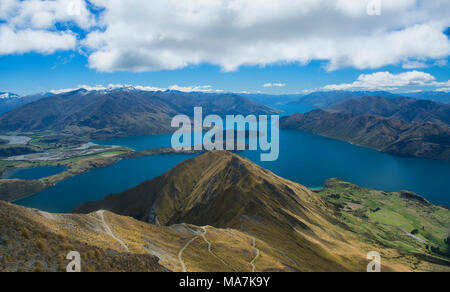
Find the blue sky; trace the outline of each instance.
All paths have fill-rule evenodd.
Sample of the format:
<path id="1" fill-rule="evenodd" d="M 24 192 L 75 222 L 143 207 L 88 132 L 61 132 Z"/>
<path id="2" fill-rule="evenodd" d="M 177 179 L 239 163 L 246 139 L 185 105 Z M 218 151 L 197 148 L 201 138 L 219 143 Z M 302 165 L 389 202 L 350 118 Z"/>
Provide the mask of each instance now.
<path id="1" fill-rule="evenodd" d="M 5 0 L 0 3 L 0 41 L 6 46 L 0 47 L 0 91 L 14 92 L 23 95 L 61 89 L 113 84 L 150 86 L 164 89 L 174 85 L 190 88 L 205 85 L 208 91 L 257 92 L 274 94 L 297 93 L 326 89 L 367 90 L 384 89 L 399 92 L 418 90 L 436 90 L 447 91 L 450 87 L 449 59 L 450 51 L 448 10 L 450 1 L 437 0 L 431 5 L 429 1 L 399 0 L 394 3 L 382 0 L 382 15 L 369 17 L 365 9 L 367 3 L 378 0 L 356 0 L 346 1 L 324 0 L 321 8 L 310 1 L 269 0 L 255 6 L 255 2 L 248 0 L 212 0 L 208 2 L 188 0 L 129 0 L 125 6 L 121 0 L 55 0 Z M 74 14 L 68 3 L 81 5 Z"/>
<path id="2" fill-rule="evenodd" d="M 145 85 L 166 88 L 175 84 L 182 86 L 201 85 L 210 85 L 214 88 L 235 92 L 247 91 L 252 92 L 261 92 L 273 94 L 290 93 L 301 93 L 305 90 L 313 90 L 331 84 L 337 84 L 353 82 L 361 74 L 370 74 L 381 71 L 388 71 L 392 73 L 410 72 L 398 66 L 389 66 L 378 69 L 366 70 L 360 70 L 349 68 L 328 72 L 324 69 L 323 62 L 314 61 L 307 65 L 292 64 L 260 66 L 245 66 L 234 72 L 223 72 L 220 67 L 208 64 L 192 66 L 183 69 L 136 73 L 130 72 L 122 72 L 104 73 L 88 68 L 87 58 L 75 52 L 67 52 L 48 55 L 32 53 L 0 57 L 0 91 L 12 92 L 24 95 L 34 93 L 66 88 L 75 88 L 81 85 L 101 85 L 116 84 Z M 450 71 L 448 65 L 443 66 L 432 66 L 420 70 L 431 74 L 439 81 L 446 81 L 450 79 Z M 416 86 L 404 87 L 395 91 L 405 91 L 418 88 L 428 90 L 428 87 Z M 267 83 L 284 83 L 285 87 L 263 87 Z"/>

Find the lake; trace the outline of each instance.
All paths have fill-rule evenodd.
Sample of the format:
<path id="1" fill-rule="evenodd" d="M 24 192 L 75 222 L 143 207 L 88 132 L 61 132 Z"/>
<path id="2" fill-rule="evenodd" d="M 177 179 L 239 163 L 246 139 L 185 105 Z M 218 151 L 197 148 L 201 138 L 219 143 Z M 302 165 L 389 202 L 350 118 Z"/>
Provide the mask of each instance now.
<path id="1" fill-rule="evenodd" d="M 67 168 L 64 166 L 44 166 L 42 167 L 30 168 L 16 169 L 5 172 L 2 177 L 4 179 L 12 179 L 33 180 L 38 179 L 55 175 L 64 172 Z"/>
<path id="2" fill-rule="evenodd" d="M 387 191 L 409 190 L 424 196 L 433 203 L 450 206 L 450 182 L 450 161 L 441 161 L 399 157 L 384 153 L 368 148 L 353 145 L 347 142 L 330 139 L 299 131 L 281 130 L 280 135 L 280 158 L 274 162 L 259 162 L 259 154 L 255 152 L 244 152 L 244 156 L 284 178 L 300 183 L 308 187 L 315 188 L 323 186 L 327 179 L 336 177 L 367 188 L 372 188 Z"/>
<path id="3" fill-rule="evenodd" d="M 239 154 L 245 157 L 283 177 L 312 188 L 322 187 L 328 178 L 337 177 L 364 187 L 389 191 L 408 190 L 418 193 L 434 203 L 450 206 L 449 180 L 450 176 L 450 162 L 398 157 L 371 149 L 299 131 L 280 130 L 280 158 L 274 162 L 260 162 L 260 153 L 247 151 Z M 97 201 L 112 193 L 118 193 L 133 187 L 147 180 L 161 175 L 179 163 L 196 155 L 161 155 L 120 161 L 116 164 L 109 167 L 95 170 L 88 173 L 76 176 L 59 183 L 54 187 L 15 203 L 51 212 L 66 212 L 87 201 Z M 115 139 L 110 141 L 94 142 L 104 145 L 114 145 L 125 146 L 140 150 L 151 148 L 170 146 L 171 135 L 158 135 Z"/>
<path id="4" fill-rule="evenodd" d="M 280 115 L 281 116 L 289 116 L 296 113 L 306 113 L 313 110 L 318 109 L 315 107 L 307 106 L 296 104 L 288 103 L 286 104 L 278 104 L 268 105 L 269 107 L 283 111 Z"/>
<path id="5" fill-rule="evenodd" d="M 126 160 L 122 160 L 111 166 L 94 170 L 84 174 L 72 177 L 59 183 L 53 187 L 35 195 L 15 202 L 16 204 L 41 210 L 51 212 L 61 213 L 68 212 L 77 206 L 88 201 L 97 201 L 112 193 L 119 193 L 142 183 L 149 179 L 163 174 L 182 161 L 195 157 L 195 155 L 159 155 Z"/>

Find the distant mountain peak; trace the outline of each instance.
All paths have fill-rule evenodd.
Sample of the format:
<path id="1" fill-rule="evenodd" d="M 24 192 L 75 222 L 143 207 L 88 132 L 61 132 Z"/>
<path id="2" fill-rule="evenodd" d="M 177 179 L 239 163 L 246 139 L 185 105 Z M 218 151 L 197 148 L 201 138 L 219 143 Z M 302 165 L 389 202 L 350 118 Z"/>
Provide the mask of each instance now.
<path id="1" fill-rule="evenodd" d="M 76 88 L 71 88 L 49 91 L 53 94 L 69 94 L 86 92 L 105 93 L 103 94 L 114 92 L 134 91 L 151 92 L 163 92 L 169 90 L 161 88 L 144 86 L 120 85 L 114 85 L 112 84 L 107 86 L 93 86 L 95 87 L 87 86 L 83 86 Z"/>
<path id="2" fill-rule="evenodd" d="M 257 104 L 252 101 L 238 95 L 226 94 L 172 92 L 152 91 L 132 87 L 128 88 L 112 88 L 105 90 L 89 90 L 84 88 L 53 95 L 22 106 L 13 111 L 8 112 L 0 117 L 0 130 L 5 131 L 12 131 L 23 132 L 47 130 L 65 132 L 65 138 L 72 140 L 72 130 L 75 126 L 79 131 L 75 136 L 84 137 L 82 141 L 141 135 L 168 133 L 172 132 L 171 121 L 173 117 L 180 114 L 193 116 L 194 107 L 202 106 L 205 114 L 216 114 L 222 116 L 233 114 L 272 114 L 278 112 L 270 108 Z"/>
<path id="3" fill-rule="evenodd" d="M 416 123 L 425 123 L 429 122 L 444 126 L 450 125 L 450 105 L 428 100 L 420 100 L 406 97 L 390 98 L 375 96 L 369 96 L 361 98 L 348 100 L 333 107 L 327 110 L 334 112 L 343 112 L 355 114 L 370 114 Z"/>
<path id="4" fill-rule="evenodd" d="M 0 92 L 0 99 L 9 99 L 20 98 L 20 96 L 14 93 L 6 92 Z"/>
<path id="5" fill-rule="evenodd" d="M 348 100 L 370 96 L 378 96 L 388 98 L 395 98 L 400 96 L 386 91 L 350 91 L 336 90 L 334 91 L 319 91 L 311 93 L 307 95 L 292 103 L 298 105 L 309 106 L 323 109 L 327 109 L 339 104 L 343 102 Z"/>

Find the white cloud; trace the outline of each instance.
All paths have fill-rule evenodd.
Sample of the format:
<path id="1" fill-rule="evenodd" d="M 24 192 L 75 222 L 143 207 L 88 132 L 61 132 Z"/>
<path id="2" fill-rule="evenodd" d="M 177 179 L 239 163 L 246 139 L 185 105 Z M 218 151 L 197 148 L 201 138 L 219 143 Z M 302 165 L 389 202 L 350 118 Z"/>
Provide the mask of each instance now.
<path id="1" fill-rule="evenodd" d="M 402 66 L 403 69 L 420 69 L 427 68 L 428 66 L 425 62 L 417 61 L 406 61 L 408 62 L 404 62 Z"/>
<path id="2" fill-rule="evenodd" d="M 441 88 L 434 90 L 437 92 L 441 92 L 450 93 L 450 88 Z"/>
<path id="3" fill-rule="evenodd" d="M 84 30 L 88 35 L 73 46 L 63 46 L 54 40 L 43 50 L 36 46 L 23 47 L 18 38 L 10 38 L 10 42 L 14 42 L 9 50 L 4 50 L 2 54 L 18 53 L 31 50 L 41 52 L 80 46 L 88 51 L 90 67 L 103 72 L 126 71 L 138 72 L 160 70 L 172 70 L 207 63 L 220 66 L 224 71 L 233 71 L 244 65 L 257 66 L 292 63 L 306 64 L 314 60 L 324 61 L 329 71 L 351 66 L 358 69 L 378 68 L 394 64 L 409 68 L 422 68 L 431 61 L 445 60 L 450 54 L 450 41 L 443 31 L 450 26 L 450 0 L 382 0 L 382 16 L 367 16 L 366 7 L 371 0 L 154 0 L 91 0 L 99 9 L 98 21 L 88 9 L 84 0 L 0 0 L 0 18 L 10 30 L 19 35 L 22 31 L 56 34 L 56 24 L 64 30 L 62 34 L 73 35 L 65 24 L 71 23 Z M 79 9 L 73 9 L 71 3 L 80 3 Z"/>
<path id="4" fill-rule="evenodd" d="M 95 20 L 93 16 L 86 7 L 86 2 L 83 0 L 26 0 L 22 1 L 18 0 L 2 0 L 0 3 L 0 19 L 5 20 L 9 26 L 16 28 L 39 29 L 48 29 L 53 28 L 56 23 L 65 23 L 72 22 L 82 28 L 87 29 L 95 24 Z"/>
<path id="5" fill-rule="evenodd" d="M 205 63 L 220 65 L 224 71 L 233 71 L 243 65 L 265 65 L 279 63 L 298 63 L 305 64 L 313 60 L 327 61 L 327 69 L 332 70 L 350 66 L 360 69 L 380 67 L 391 64 L 403 64 L 407 67 L 431 60 L 446 58 L 450 53 L 450 43 L 443 31 L 450 23 L 447 12 L 450 8 L 450 0 L 425 1 L 407 0 L 382 0 L 382 15 L 378 17 L 367 16 L 366 7 L 369 0 L 154 0 L 129 0 L 125 6 L 122 0 L 92 0 L 95 4 L 105 9 L 102 21 L 105 30 L 91 32 L 84 43 L 91 48 L 90 67 L 102 71 L 139 71 L 174 69 Z"/>
<path id="6" fill-rule="evenodd" d="M 164 91 L 168 90 L 166 88 L 162 88 L 149 86 L 142 86 L 140 85 L 136 86 L 120 84 L 110 84 L 106 86 L 100 85 L 91 86 L 89 85 L 80 85 L 76 88 L 68 88 L 55 90 L 51 90 L 50 93 L 57 94 L 72 92 L 76 90 L 83 89 L 90 91 L 100 91 L 107 90 L 122 89 L 126 89 L 126 88 L 144 91 Z"/>
<path id="7" fill-rule="evenodd" d="M 389 72 L 378 72 L 371 74 L 363 74 L 359 76 L 357 80 L 352 83 L 336 84 L 326 86 L 322 89 L 329 90 L 341 90 L 364 89 L 374 90 L 375 89 L 386 89 L 394 87 L 397 88 L 407 86 L 443 86 L 449 82 L 439 82 L 435 81 L 435 77 L 428 73 L 417 71 L 411 71 L 398 74 L 393 74 Z"/>
<path id="8" fill-rule="evenodd" d="M 168 88 L 170 90 L 185 92 L 196 92 L 213 93 L 217 93 L 224 92 L 223 90 L 215 89 L 210 85 L 196 86 L 185 86 L 173 85 Z"/>
<path id="9" fill-rule="evenodd" d="M 91 86 L 89 85 L 80 85 L 76 88 L 69 88 L 54 90 L 49 91 L 54 94 L 58 94 L 72 92 L 76 90 L 83 89 L 90 91 L 98 91 L 120 89 L 132 89 L 137 90 L 154 92 L 159 91 L 165 91 L 169 90 L 185 92 L 192 92 L 215 93 L 219 93 L 224 92 L 223 90 L 215 89 L 210 85 L 198 86 L 186 86 L 172 85 L 167 88 L 156 87 L 152 86 L 148 86 L 136 85 L 138 86 L 119 84 L 110 84 L 106 86 L 100 85 Z"/>
<path id="10" fill-rule="evenodd" d="M 81 89 L 83 89 L 91 91 L 100 90 L 114 89 L 127 87 L 127 85 L 115 85 L 111 84 L 107 86 L 99 85 L 92 86 L 86 85 L 79 85 L 78 87 L 74 88 L 68 88 L 55 90 L 51 90 L 50 93 L 57 94 L 72 92 Z"/>
<path id="11" fill-rule="evenodd" d="M 71 23 L 83 29 L 88 29 L 93 26 L 95 22 L 94 18 L 86 7 L 86 2 L 82 0 L 26 0 L 22 1 L 16 0 L 0 0 L 0 23 L 3 22 L 0 26 L 0 55 L 17 54 L 32 52 L 36 52 L 46 54 L 50 54 L 58 50 L 71 50 L 76 48 L 77 44 L 77 39 L 75 34 L 69 29 L 65 28 L 61 29 L 67 23 Z M 56 24 L 61 24 L 60 29 L 56 29 Z"/>
<path id="12" fill-rule="evenodd" d="M 439 82 L 435 81 L 431 83 L 432 86 L 441 87 L 445 87 L 450 86 L 450 80 L 443 82 Z"/>
<path id="13" fill-rule="evenodd" d="M 4 25 L 0 25 L 0 55 L 1 55 L 32 52 L 33 51 L 45 54 L 51 54 L 58 50 L 68 50 L 73 49 L 76 45 L 76 37 L 70 32 L 51 32 L 43 30 L 34 30 L 28 29 L 17 31 L 12 30 L 10 27 Z"/>
<path id="14" fill-rule="evenodd" d="M 420 93 L 424 91 L 422 90 L 410 90 L 408 91 L 403 92 L 405 93 Z"/>
<path id="15" fill-rule="evenodd" d="M 136 90 L 147 91 L 153 92 L 160 91 L 165 91 L 168 89 L 164 88 L 149 86 L 134 86 L 134 87 Z"/>
<path id="16" fill-rule="evenodd" d="M 263 85 L 264 88 L 277 87 L 284 87 L 287 85 L 283 83 L 267 83 Z"/>

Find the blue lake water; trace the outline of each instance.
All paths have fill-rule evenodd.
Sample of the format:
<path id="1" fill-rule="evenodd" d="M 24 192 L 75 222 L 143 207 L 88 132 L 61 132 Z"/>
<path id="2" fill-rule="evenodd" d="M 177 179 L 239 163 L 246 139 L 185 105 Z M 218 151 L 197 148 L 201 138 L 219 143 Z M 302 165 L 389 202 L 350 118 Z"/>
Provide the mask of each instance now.
<path id="1" fill-rule="evenodd" d="M 248 151 L 239 153 L 243 156 L 280 176 L 310 187 L 319 187 L 324 185 L 325 181 L 329 178 L 337 177 L 364 187 L 388 191 L 408 190 L 418 193 L 434 203 L 450 206 L 450 162 L 398 157 L 355 145 L 298 131 L 280 130 L 280 155 L 278 160 L 274 162 L 260 162 L 260 153 Z M 112 193 L 118 193 L 133 187 L 149 179 L 159 176 L 184 160 L 194 157 L 194 155 L 163 155 L 124 160 L 104 169 L 98 169 L 69 179 L 58 184 L 54 187 L 28 198 L 15 202 L 21 205 L 40 209 L 52 212 L 66 212 L 87 201 L 97 201 Z M 101 142 L 95 142 L 104 145 L 118 145 L 133 148 L 139 150 L 162 147 L 170 147 L 171 135 L 131 137 Z"/>
<path id="2" fill-rule="evenodd" d="M 31 180 L 38 179 L 55 175 L 65 171 L 67 167 L 63 166 L 45 166 L 41 167 L 31 168 L 18 169 L 11 171 L 7 171 L 3 176 L 4 179 L 14 179 Z"/>
<path id="3" fill-rule="evenodd" d="M 162 135 L 142 136 L 122 138 L 114 139 L 106 141 L 94 141 L 93 143 L 100 145 L 109 146 L 111 145 L 120 146 L 131 148 L 138 151 L 156 148 L 171 147 L 171 141 L 172 137 L 171 133 L 166 135 Z"/>
<path id="4" fill-rule="evenodd" d="M 289 116 L 295 113 L 305 113 L 313 110 L 317 108 L 313 107 L 294 104 L 276 104 L 272 105 L 269 105 L 269 108 L 270 107 L 284 111 L 279 115 L 284 116 Z"/>
<path id="5" fill-rule="evenodd" d="M 260 162 L 259 153 L 246 151 L 242 155 L 280 176 L 302 184 L 309 187 L 322 187 L 328 178 L 336 177 L 367 188 L 372 188 L 387 191 L 409 190 L 418 193 L 434 203 L 450 206 L 450 162 L 399 157 L 384 153 L 368 148 L 353 145 L 349 143 L 318 136 L 303 132 L 281 130 L 280 135 L 280 156 L 278 160 L 273 162 Z"/>
<path id="6" fill-rule="evenodd" d="M 346 142 L 334 140 L 298 131 L 280 131 L 280 158 L 274 162 L 260 162 L 260 152 L 245 151 L 240 154 L 283 177 L 297 182 L 309 187 L 321 187 L 328 178 L 337 177 L 365 187 L 388 191 L 409 190 L 422 195 L 434 203 L 450 206 L 449 180 L 450 176 L 450 162 L 397 157 L 367 148 L 352 145 Z M 86 201 L 99 200 L 112 193 L 117 193 L 133 187 L 144 181 L 155 177 L 164 173 L 183 160 L 194 157 L 190 155 L 170 155 L 168 156 L 154 156 L 120 161 L 115 165 L 70 178 L 43 192 L 17 202 L 21 205 L 53 212 L 66 212 Z M 170 145 L 170 135 L 124 138 L 102 143 L 107 144 L 121 145 L 143 149 L 166 146 Z"/>
<path id="7" fill-rule="evenodd" d="M 126 160 L 122 160 L 115 164 L 109 167 L 94 170 L 84 174 L 73 177 L 59 183 L 53 187 L 33 196 L 14 202 L 17 204 L 50 212 L 68 212 L 77 206 L 88 201 L 97 201 L 112 193 L 119 193 L 135 186 L 147 180 L 158 176 L 166 172 L 182 161 L 195 157 L 195 155 L 172 155 L 164 156 L 160 155 Z"/>

